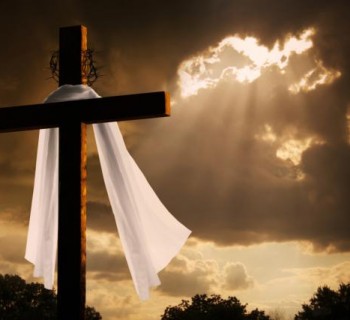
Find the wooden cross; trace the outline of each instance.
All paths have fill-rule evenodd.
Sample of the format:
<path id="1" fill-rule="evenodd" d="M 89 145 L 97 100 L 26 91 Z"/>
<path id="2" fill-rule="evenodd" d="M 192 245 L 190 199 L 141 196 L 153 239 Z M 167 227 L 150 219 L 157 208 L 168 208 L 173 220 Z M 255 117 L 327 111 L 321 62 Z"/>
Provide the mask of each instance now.
<path id="1" fill-rule="evenodd" d="M 0 132 L 7 132 L 59 127 L 59 204 L 58 257 L 58 320 L 83 320 L 85 307 L 86 267 L 86 124 L 168 116 L 170 116 L 170 102 L 169 95 L 164 92 L 142 94 L 119 96 L 64 102 L 0 108 Z M 59 85 L 70 84 L 87 84 L 86 74 L 84 71 L 83 54 L 87 49 L 87 29 L 83 26 L 60 28 L 59 47 Z"/>

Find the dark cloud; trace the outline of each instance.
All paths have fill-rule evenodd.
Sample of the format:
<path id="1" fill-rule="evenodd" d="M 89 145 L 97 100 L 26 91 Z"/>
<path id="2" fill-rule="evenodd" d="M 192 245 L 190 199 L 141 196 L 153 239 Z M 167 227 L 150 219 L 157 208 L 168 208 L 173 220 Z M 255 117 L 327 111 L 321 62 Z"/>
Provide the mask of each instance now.
<path id="1" fill-rule="evenodd" d="M 11 212 L 11 219 L 15 221 L 27 224 L 29 220 L 29 214 L 33 190 L 35 166 L 35 160 L 37 141 L 37 132 L 21 133 L 8 133 L 0 135 L 0 213 L 1 220 L 6 212 Z"/>
<path id="2" fill-rule="evenodd" d="M 54 6 L 46 1 L 38 0 L 35 4 L 24 1 L 1 2 L 0 9 L 2 13 L 0 40 L 4 47 L 0 54 L 0 106 L 40 102 L 57 85 L 51 80 L 45 80 L 51 75 L 47 67 L 51 51 L 57 48 L 57 31 L 61 25 L 87 24 L 91 46 L 97 50 L 96 59 L 103 75 L 95 87 L 103 95 L 130 92 L 169 89 L 178 100 L 172 118 L 138 122 L 131 124 L 138 127 L 137 144 L 133 136 L 133 154 L 163 201 L 176 217 L 192 228 L 196 236 L 223 244 L 246 244 L 264 241 L 309 240 L 321 249 L 331 246 L 338 250 L 349 250 L 350 238 L 344 227 L 349 223 L 348 211 L 349 172 L 346 166 L 349 146 L 345 143 L 346 129 L 346 114 L 349 103 L 348 87 L 350 46 L 347 31 L 349 27 L 349 4 L 347 0 L 325 1 L 222 0 L 194 1 L 61 1 Z M 176 97 L 177 68 L 184 59 L 217 43 L 228 34 L 254 35 L 269 47 L 278 39 L 283 39 L 287 33 L 296 34 L 311 26 L 316 28 L 315 44 L 312 54 L 315 59 L 321 59 L 327 67 L 341 71 L 342 75 L 332 86 L 319 88 L 313 92 L 291 96 L 284 86 L 282 77 L 273 71 L 249 86 L 224 84 L 214 90 L 203 92 L 185 102 Z M 0 141 L 1 201 L 29 206 L 31 193 L 28 181 L 33 175 L 36 137 L 34 133 L 26 133 L 20 136 L 7 136 Z M 267 123 L 272 126 L 277 136 L 282 136 L 290 128 L 297 128 L 296 138 L 314 135 L 327 142 L 326 145 L 312 148 L 305 152 L 300 168 L 275 157 L 277 146 L 255 139 Z M 89 226 L 98 230 L 113 231 L 111 215 L 96 155 L 89 158 Z M 304 72 L 296 57 L 291 63 L 296 76 Z M 304 181 L 295 180 L 299 169 L 306 174 Z"/>
<path id="3" fill-rule="evenodd" d="M 87 270 L 91 279 L 94 279 L 116 281 L 128 279 L 131 279 L 130 273 L 127 266 L 126 261 L 124 256 L 120 254 L 110 254 L 107 252 L 102 251 L 98 252 L 88 252 L 87 257 Z"/>
<path id="4" fill-rule="evenodd" d="M 193 235 L 222 244 L 248 244 L 270 241 L 309 240 L 319 249 L 349 250 L 350 239 L 345 227 L 349 218 L 348 192 L 349 188 L 349 172 L 347 167 L 349 147 L 346 141 L 346 113 L 348 102 L 346 94 L 339 95 L 339 83 L 307 93 L 292 96 L 285 86 L 276 84 L 276 74 L 270 73 L 249 86 L 227 84 L 205 91 L 176 107 L 173 117 L 164 121 L 136 151 L 135 155 L 155 186 L 161 198 L 173 213 L 193 230 Z M 284 135 L 292 134 L 293 139 L 315 136 L 326 144 L 313 147 L 305 152 L 301 165 L 295 165 L 290 161 L 280 159 L 275 155 L 280 144 L 256 139 L 267 123 L 275 129 L 276 139 L 283 139 Z M 162 170 L 154 167 L 154 158 L 162 162 Z M 302 171 L 306 176 L 302 181 L 297 177 Z"/>
<path id="5" fill-rule="evenodd" d="M 111 209 L 110 205 L 102 203 L 94 202 L 87 202 L 87 227 L 99 231 L 104 231 L 116 233 L 117 231 L 116 225 L 113 213 Z"/>
<path id="6" fill-rule="evenodd" d="M 315 247 L 325 247 L 329 250 L 339 250 L 350 251 L 350 245 L 349 236 L 346 226 L 349 221 L 349 206 L 348 199 L 350 195 L 350 171 L 348 165 L 350 158 L 350 149 L 349 145 L 326 145 L 315 147 L 306 151 L 303 158 L 303 168 L 307 175 L 308 180 L 307 193 L 309 206 L 304 219 L 307 222 L 309 229 L 308 233 L 315 239 Z"/>
<path id="7" fill-rule="evenodd" d="M 105 185 L 103 179 L 100 163 L 97 153 L 92 153 L 87 160 L 87 175 L 88 173 L 87 180 L 88 204 L 91 208 L 93 212 L 95 207 L 98 205 L 108 204 L 109 203 Z M 93 142 L 90 138 L 88 148 Z M 103 212 L 107 210 L 107 208 L 103 208 Z"/>
<path id="8" fill-rule="evenodd" d="M 25 234 L 21 233 L 22 234 L 18 233 L 14 235 L 5 235 L 0 237 L 0 255 L 2 259 L 8 263 L 17 264 L 29 264 L 24 258 L 25 248 L 25 242 L 26 238 Z"/>
<path id="9" fill-rule="evenodd" d="M 84 24 L 88 26 L 91 46 L 97 50 L 96 58 L 99 65 L 104 67 L 100 70 L 105 76 L 97 86 L 103 94 L 128 91 L 159 90 L 159 85 L 166 85 L 170 88 L 174 88 L 176 68 L 183 59 L 202 49 L 214 44 L 226 35 L 235 33 L 255 35 L 261 38 L 266 44 L 271 44 L 277 39 L 283 37 L 288 32 L 295 33 L 311 25 L 318 25 L 325 35 L 329 32 L 328 27 L 334 27 L 336 23 L 342 23 L 345 31 L 348 5 L 346 1 L 304 1 L 300 3 L 291 0 L 285 1 L 266 0 L 257 2 L 242 0 L 233 1 L 219 0 L 210 0 L 205 2 L 196 0 L 188 1 L 117 1 L 105 0 L 98 3 L 91 1 L 62 1 L 54 6 L 45 1 L 39 0 L 34 6 L 26 1 L 17 1 L 10 6 L 4 2 L 0 8 L 3 13 L 1 39 L 7 48 L 1 52 L 3 64 L 0 74 L 2 82 L 6 81 L 6 86 L 1 87 L 3 104 L 36 102 L 45 97 L 46 93 L 55 86 L 52 82 L 44 82 L 49 75 L 47 68 L 51 50 L 57 49 L 57 29 L 61 26 Z M 13 20 L 22 22 L 14 25 Z"/>

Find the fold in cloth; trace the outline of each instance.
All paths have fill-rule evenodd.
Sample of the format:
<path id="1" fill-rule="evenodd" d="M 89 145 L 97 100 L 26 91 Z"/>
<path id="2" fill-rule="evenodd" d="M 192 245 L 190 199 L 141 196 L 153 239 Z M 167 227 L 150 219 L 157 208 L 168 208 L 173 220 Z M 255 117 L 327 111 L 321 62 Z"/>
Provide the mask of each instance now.
<path id="1" fill-rule="evenodd" d="M 191 232 L 171 215 L 161 202 L 128 152 L 124 143 L 123 138 L 116 123 L 93 124 L 95 137 L 105 183 L 120 237 L 134 285 L 139 296 L 143 300 L 149 298 L 149 288 L 161 284 L 157 273 L 166 266 L 182 247 Z M 34 277 L 44 277 L 44 286 L 49 289 L 53 288 L 57 248 L 58 224 L 58 129 L 40 129 L 33 196 L 25 258 L 34 264 Z M 73 100 L 78 100 L 100 97 L 93 89 L 84 85 L 64 85 L 49 95 L 45 101 L 46 103 Z"/>

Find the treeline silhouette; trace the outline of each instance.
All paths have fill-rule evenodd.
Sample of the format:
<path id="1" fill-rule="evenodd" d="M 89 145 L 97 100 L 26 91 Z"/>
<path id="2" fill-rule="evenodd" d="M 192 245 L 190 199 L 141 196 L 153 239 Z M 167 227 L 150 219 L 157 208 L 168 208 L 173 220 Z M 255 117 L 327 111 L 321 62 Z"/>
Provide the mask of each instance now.
<path id="1" fill-rule="evenodd" d="M 167 307 L 164 313 L 161 317 L 161 320 L 282 320 L 284 317 L 280 315 L 271 317 L 263 311 L 257 309 L 247 312 L 247 304 L 243 304 L 235 297 L 229 297 L 225 300 L 219 295 L 210 295 L 203 294 L 192 296 L 191 301 L 183 300 L 179 305 Z M 320 287 L 310 300 L 308 304 L 303 304 L 302 309 L 294 316 L 294 320 L 350 320 L 350 284 L 340 284 L 339 289 L 335 291 L 326 286 Z"/>
<path id="2" fill-rule="evenodd" d="M 43 285 L 38 283 L 26 283 L 23 279 L 16 275 L 0 275 L 0 320 L 57 320 L 57 296 L 55 291 L 45 289 Z M 218 295 L 197 294 L 189 300 L 183 300 L 178 306 L 168 306 L 161 317 L 161 320 L 281 320 L 285 318 L 280 315 L 271 316 L 261 310 L 255 309 L 249 312 L 247 310 L 247 304 L 243 304 L 235 297 L 229 297 L 225 299 Z M 327 286 L 319 287 L 308 303 L 302 305 L 301 310 L 294 316 L 294 320 L 350 320 L 350 283 L 348 284 L 340 284 L 338 290 L 332 290 Z M 85 310 L 86 320 L 102 320 L 101 314 L 92 307 L 87 306 Z"/>
<path id="3" fill-rule="evenodd" d="M 0 320 L 57 320 L 57 296 L 54 290 L 46 290 L 43 285 L 38 283 L 27 283 L 22 278 L 17 275 L 0 275 Z M 101 320 L 102 318 L 101 314 L 92 307 L 87 306 L 85 309 L 85 314 L 86 320 Z"/>

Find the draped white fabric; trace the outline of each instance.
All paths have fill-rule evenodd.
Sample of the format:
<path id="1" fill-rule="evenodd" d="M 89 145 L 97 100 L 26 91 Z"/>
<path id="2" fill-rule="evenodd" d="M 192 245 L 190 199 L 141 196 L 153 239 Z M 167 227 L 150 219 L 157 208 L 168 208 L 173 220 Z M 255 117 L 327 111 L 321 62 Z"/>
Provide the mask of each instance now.
<path id="1" fill-rule="evenodd" d="M 139 297 L 143 300 L 149 298 L 149 288 L 160 284 L 157 273 L 166 266 L 177 253 L 185 242 L 191 232 L 173 217 L 163 205 L 126 149 L 122 136 L 116 123 L 93 124 L 94 132 L 105 183 L 120 237 L 132 278 Z M 58 225 L 58 129 L 40 129 L 33 197 L 25 258 L 34 264 L 34 277 L 44 277 L 45 288 L 52 288 L 54 280 L 54 273 L 56 260 Z M 47 97 L 46 102 L 53 102 L 94 98 L 99 97 L 95 91 L 89 87 L 82 85 L 66 85 L 59 88 Z"/>

